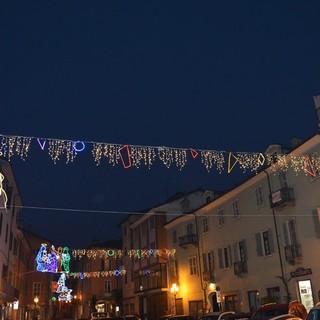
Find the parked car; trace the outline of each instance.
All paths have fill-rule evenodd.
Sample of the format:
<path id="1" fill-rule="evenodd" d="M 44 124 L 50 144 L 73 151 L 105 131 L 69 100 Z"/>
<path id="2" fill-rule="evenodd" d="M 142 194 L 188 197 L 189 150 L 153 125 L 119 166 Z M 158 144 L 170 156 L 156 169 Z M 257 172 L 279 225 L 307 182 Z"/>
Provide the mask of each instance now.
<path id="1" fill-rule="evenodd" d="M 234 319 L 235 312 L 233 311 L 226 311 L 224 312 L 214 312 L 205 314 L 199 317 L 199 320 L 225 320 Z"/>
<path id="2" fill-rule="evenodd" d="M 252 318 L 252 320 L 268 320 L 272 318 L 276 317 L 280 315 L 288 314 L 288 305 L 286 304 L 269 303 L 260 307 L 254 314 Z M 295 317 L 293 316 L 291 315 L 291 317 Z"/>
<path id="3" fill-rule="evenodd" d="M 109 320 L 110 318 L 107 312 L 94 312 L 92 313 L 91 314 L 91 318 L 89 319 L 94 320 Z"/>
<path id="4" fill-rule="evenodd" d="M 296 315 L 290 314 L 282 314 L 284 315 L 280 315 L 272 318 L 269 320 L 302 320 L 301 318 L 294 316 Z"/>
<path id="5" fill-rule="evenodd" d="M 139 317 L 136 315 L 126 315 L 124 316 L 125 320 L 141 320 L 140 317 Z"/>
<path id="6" fill-rule="evenodd" d="M 164 315 L 159 318 L 159 320 L 195 320 L 197 319 L 193 316 L 187 315 Z"/>

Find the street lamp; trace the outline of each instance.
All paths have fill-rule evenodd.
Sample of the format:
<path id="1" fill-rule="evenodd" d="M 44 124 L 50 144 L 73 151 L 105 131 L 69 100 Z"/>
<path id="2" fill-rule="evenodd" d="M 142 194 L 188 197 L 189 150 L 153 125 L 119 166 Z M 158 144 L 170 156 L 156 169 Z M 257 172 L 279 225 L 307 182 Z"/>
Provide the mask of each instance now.
<path id="1" fill-rule="evenodd" d="M 33 318 L 36 319 L 37 319 L 37 305 L 39 301 L 39 299 L 36 295 L 36 298 L 35 296 L 33 300 L 34 302 L 34 313 Z"/>
<path id="2" fill-rule="evenodd" d="M 171 289 L 169 290 L 173 293 L 174 297 L 174 313 L 176 316 L 176 296 L 179 291 L 179 286 L 175 283 L 173 283 Z"/>

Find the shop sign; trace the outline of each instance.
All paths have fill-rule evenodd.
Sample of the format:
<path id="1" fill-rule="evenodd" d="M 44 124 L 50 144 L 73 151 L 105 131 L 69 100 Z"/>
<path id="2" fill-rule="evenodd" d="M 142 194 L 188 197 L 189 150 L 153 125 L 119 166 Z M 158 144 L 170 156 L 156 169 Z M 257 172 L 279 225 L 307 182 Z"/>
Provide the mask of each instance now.
<path id="1" fill-rule="evenodd" d="M 296 271 L 290 273 L 291 277 L 292 278 L 308 275 L 312 274 L 312 272 L 311 268 L 307 268 L 307 269 L 300 267 L 302 268 L 297 268 Z"/>

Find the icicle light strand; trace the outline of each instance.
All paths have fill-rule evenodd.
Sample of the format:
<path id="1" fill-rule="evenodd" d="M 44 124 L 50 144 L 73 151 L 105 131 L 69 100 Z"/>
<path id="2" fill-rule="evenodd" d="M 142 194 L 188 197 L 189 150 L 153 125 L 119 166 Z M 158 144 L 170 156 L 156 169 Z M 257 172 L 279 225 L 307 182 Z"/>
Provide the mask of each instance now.
<path id="1" fill-rule="evenodd" d="M 166 167 L 176 166 L 180 171 L 184 168 L 188 161 L 200 161 L 208 172 L 215 170 L 220 174 L 224 171 L 227 163 L 228 173 L 232 172 L 234 168 L 238 168 L 244 173 L 248 171 L 256 173 L 265 166 L 269 166 L 272 172 L 293 170 L 295 174 L 302 172 L 305 174 L 315 175 L 319 176 L 320 168 L 320 159 L 318 154 L 306 157 L 305 155 L 281 154 L 274 155 L 248 152 L 231 152 L 211 150 L 203 150 L 191 148 L 171 148 L 163 146 L 153 146 L 125 145 L 101 142 L 77 141 L 31 137 L 0 135 L 0 156 L 6 160 L 10 161 L 13 156 L 17 156 L 26 161 L 32 141 L 37 140 L 36 146 L 43 151 L 47 151 L 54 164 L 59 161 L 64 160 L 66 164 L 71 163 L 75 160 L 76 156 L 80 155 L 88 145 L 92 145 L 91 153 L 94 161 L 97 166 L 106 163 L 113 166 L 122 165 L 126 170 L 132 167 L 139 168 L 144 165 L 150 169 L 157 159 Z"/>

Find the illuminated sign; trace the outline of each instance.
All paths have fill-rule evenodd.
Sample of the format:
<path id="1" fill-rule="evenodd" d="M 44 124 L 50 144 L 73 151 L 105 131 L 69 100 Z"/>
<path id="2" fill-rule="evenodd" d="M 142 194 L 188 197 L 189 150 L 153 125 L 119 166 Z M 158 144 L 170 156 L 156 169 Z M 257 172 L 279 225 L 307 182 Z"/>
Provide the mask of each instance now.
<path id="1" fill-rule="evenodd" d="M 312 272 L 311 268 L 307 268 L 307 269 L 300 267 L 302 268 L 297 268 L 296 271 L 290 273 L 290 274 L 292 278 L 297 277 L 308 275 L 312 274 Z"/>

